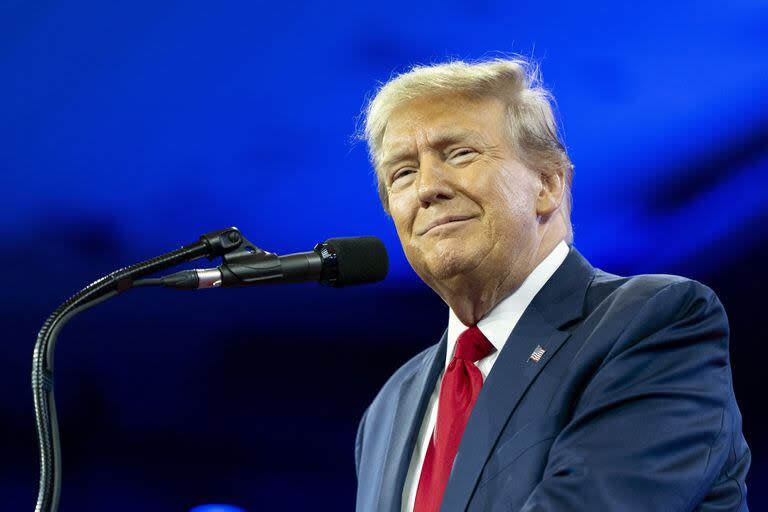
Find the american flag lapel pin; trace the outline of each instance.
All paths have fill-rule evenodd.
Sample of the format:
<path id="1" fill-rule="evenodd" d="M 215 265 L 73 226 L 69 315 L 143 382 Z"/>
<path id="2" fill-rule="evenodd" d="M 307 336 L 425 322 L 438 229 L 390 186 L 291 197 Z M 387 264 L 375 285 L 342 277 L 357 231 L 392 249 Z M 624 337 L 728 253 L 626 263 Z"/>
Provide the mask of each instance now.
<path id="1" fill-rule="evenodd" d="M 533 361 L 537 363 L 541 360 L 542 356 L 545 354 L 546 350 L 539 345 L 538 344 L 531 354 L 528 360 L 528 362 Z"/>

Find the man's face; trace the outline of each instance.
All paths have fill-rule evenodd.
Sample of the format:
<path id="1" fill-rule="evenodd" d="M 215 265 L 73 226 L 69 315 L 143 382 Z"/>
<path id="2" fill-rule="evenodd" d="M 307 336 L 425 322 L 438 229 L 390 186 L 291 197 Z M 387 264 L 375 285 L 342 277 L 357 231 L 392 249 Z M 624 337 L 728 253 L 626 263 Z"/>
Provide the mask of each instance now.
<path id="1" fill-rule="evenodd" d="M 387 188 L 390 211 L 407 259 L 420 277 L 432 287 L 454 277 L 470 274 L 475 278 L 494 280 L 524 266 L 535 251 L 538 242 L 536 200 L 541 184 L 538 176 L 515 158 L 506 135 L 505 105 L 495 98 L 471 99 L 463 95 L 451 94 L 414 99 L 397 108 L 389 119 L 383 139 L 379 172 Z"/>

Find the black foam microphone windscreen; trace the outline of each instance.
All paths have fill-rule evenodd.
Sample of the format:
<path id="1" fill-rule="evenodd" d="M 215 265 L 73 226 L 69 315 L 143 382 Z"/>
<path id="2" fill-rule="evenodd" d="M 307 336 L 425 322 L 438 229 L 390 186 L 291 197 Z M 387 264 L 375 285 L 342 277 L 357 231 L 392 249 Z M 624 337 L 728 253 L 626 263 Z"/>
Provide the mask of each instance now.
<path id="1" fill-rule="evenodd" d="M 370 236 L 335 238 L 328 239 L 325 243 L 331 246 L 336 251 L 338 266 L 338 277 L 335 286 L 342 286 L 369 283 L 383 280 L 388 272 L 388 256 L 383 242 L 376 237 Z"/>

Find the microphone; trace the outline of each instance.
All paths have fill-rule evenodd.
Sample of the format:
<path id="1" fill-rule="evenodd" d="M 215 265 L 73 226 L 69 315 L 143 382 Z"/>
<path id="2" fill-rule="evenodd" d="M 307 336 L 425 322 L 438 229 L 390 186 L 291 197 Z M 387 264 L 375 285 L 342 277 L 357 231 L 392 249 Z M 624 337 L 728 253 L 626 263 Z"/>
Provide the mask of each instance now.
<path id="1" fill-rule="evenodd" d="M 312 251 L 279 256 L 251 246 L 236 254 L 225 256 L 225 263 L 215 268 L 186 270 L 158 279 L 156 284 L 177 289 L 194 289 L 243 286 L 278 283 L 317 281 L 323 286 L 339 287 L 376 282 L 384 279 L 388 271 L 388 258 L 385 246 L 377 237 L 364 236 L 358 237 L 332 238 L 316 245 Z"/>

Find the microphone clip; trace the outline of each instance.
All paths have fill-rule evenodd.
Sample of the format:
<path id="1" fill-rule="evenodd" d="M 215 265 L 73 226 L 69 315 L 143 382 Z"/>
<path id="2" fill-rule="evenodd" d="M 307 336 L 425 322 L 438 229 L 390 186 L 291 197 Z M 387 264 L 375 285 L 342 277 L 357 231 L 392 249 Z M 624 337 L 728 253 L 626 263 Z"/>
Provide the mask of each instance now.
<path id="1" fill-rule="evenodd" d="M 200 236 L 199 240 L 205 244 L 208 250 L 208 259 L 212 260 L 217 257 L 222 256 L 224 261 L 228 262 L 244 255 L 264 253 L 266 252 L 257 247 L 243 236 L 239 229 L 235 227 L 231 227 L 221 230 L 213 231 Z"/>
<path id="2" fill-rule="evenodd" d="M 265 251 L 251 242 L 235 227 L 203 234 L 200 238 L 211 250 L 210 260 L 217 256 L 222 256 L 222 263 L 218 268 L 221 281 L 213 286 L 222 284 L 231 286 L 256 281 L 273 279 L 280 275 L 280 263 L 279 258 L 276 254 Z"/>

